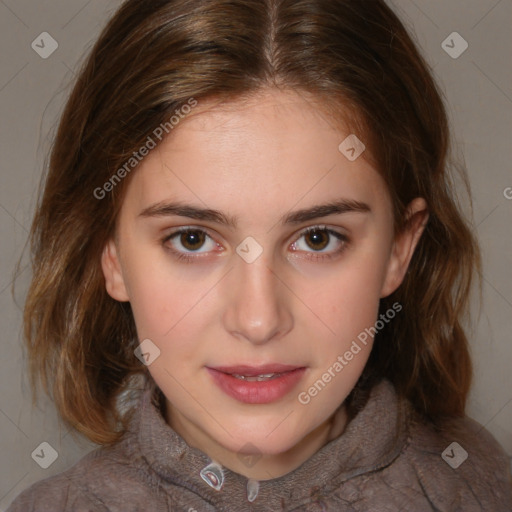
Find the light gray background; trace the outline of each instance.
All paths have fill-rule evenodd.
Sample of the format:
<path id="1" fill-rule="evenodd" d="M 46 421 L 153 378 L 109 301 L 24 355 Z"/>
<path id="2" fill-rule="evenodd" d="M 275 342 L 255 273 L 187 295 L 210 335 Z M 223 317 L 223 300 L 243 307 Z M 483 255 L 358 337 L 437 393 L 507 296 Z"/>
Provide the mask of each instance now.
<path id="1" fill-rule="evenodd" d="M 47 398 L 37 408 L 32 409 L 21 347 L 21 308 L 30 273 L 27 269 L 20 277 L 15 302 L 11 294 L 13 268 L 24 247 L 34 207 L 38 184 L 53 130 L 75 70 L 109 16 L 120 4 L 120 0 L 0 0 L 0 110 L 1 114 L 0 265 L 0 313 L 2 336 L 2 356 L 0 362 L 0 510 L 4 510 L 17 494 L 34 482 L 66 469 L 95 446 L 87 442 L 76 442 L 59 424 L 54 408 Z M 493 433 L 508 453 L 512 456 L 512 388 L 510 374 L 512 347 L 510 331 L 512 312 L 512 239 L 511 235 L 512 213 L 511 133 L 512 119 L 512 31 L 512 0 L 393 0 L 393 4 L 407 25 L 412 28 L 445 93 L 459 151 L 465 155 L 474 195 L 474 218 L 484 257 L 484 302 L 478 323 L 471 337 L 475 368 L 475 381 L 468 413 Z M 30 46 L 42 32 L 50 32 L 60 46 L 48 59 L 42 59 Z M 442 42 L 453 32 L 457 32 L 469 43 L 469 48 L 456 60 L 442 49 Z M 30 455 L 43 442 L 48 442 L 58 453 L 58 457 L 48 469 L 41 469 Z"/>

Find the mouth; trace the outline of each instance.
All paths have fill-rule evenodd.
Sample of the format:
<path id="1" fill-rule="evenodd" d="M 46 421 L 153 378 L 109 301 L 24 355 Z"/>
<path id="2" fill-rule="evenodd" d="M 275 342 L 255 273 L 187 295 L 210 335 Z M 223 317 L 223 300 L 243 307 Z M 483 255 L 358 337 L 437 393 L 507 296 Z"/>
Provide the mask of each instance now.
<path id="1" fill-rule="evenodd" d="M 251 377 L 253 376 L 283 373 L 301 368 L 301 366 L 281 364 L 277 363 L 275 364 L 269 364 L 258 366 L 243 365 L 231 366 L 222 366 L 212 367 L 210 368 L 227 374 L 236 375 L 241 375 Z"/>
<path id="2" fill-rule="evenodd" d="M 260 404 L 269 403 L 280 399 L 292 391 L 304 375 L 306 368 L 293 365 L 275 364 L 269 364 L 256 367 L 247 365 L 212 367 L 206 367 L 216 384 L 223 392 L 241 402 L 245 403 Z"/>

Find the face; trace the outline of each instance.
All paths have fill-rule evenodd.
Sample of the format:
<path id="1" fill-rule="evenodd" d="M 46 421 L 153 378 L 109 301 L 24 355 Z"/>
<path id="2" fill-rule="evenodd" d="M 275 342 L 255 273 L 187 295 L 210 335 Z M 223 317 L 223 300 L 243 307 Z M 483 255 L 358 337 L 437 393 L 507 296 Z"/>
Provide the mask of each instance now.
<path id="1" fill-rule="evenodd" d="M 365 365 L 371 349 L 372 337 L 362 335 L 377 322 L 379 299 L 394 291 L 402 280 L 421 230 L 418 222 L 400 237 L 394 237 L 391 203 L 386 186 L 377 171 L 361 156 L 352 162 L 337 147 L 350 134 L 335 127 L 310 103 L 294 92 L 265 91 L 248 102 L 216 106 L 198 104 L 195 114 L 180 122 L 168 138 L 142 161 L 132 175 L 118 220 L 116 239 L 106 246 L 102 261 L 108 293 L 119 301 L 130 301 L 140 341 L 149 339 L 161 352 L 148 369 L 168 401 L 167 420 L 190 443 L 202 448 L 233 453 L 254 451 L 269 455 L 288 452 L 322 429 L 352 390 Z M 422 210 L 422 199 L 410 205 L 412 214 Z"/>

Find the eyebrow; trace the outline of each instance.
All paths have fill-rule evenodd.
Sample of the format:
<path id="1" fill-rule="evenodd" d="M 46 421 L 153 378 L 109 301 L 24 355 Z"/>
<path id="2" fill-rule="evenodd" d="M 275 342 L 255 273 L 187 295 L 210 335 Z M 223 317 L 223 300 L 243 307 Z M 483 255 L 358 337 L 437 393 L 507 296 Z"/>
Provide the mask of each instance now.
<path id="1" fill-rule="evenodd" d="M 207 208 L 201 208 L 177 202 L 169 203 L 164 203 L 160 202 L 150 206 L 141 211 L 138 217 L 154 217 L 179 216 L 199 220 L 222 224 L 234 228 L 237 226 L 237 217 L 227 215 L 220 211 Z M 281 224 L 297 224 L 316 219 L 333 215 L 348 213 L 367 213 L 371 212 L 370 206 L 363 202 L 353 200 L 341 199 L 336 201 L 326 203 L 299 210 L 285 214 L 280 220 Z"/>

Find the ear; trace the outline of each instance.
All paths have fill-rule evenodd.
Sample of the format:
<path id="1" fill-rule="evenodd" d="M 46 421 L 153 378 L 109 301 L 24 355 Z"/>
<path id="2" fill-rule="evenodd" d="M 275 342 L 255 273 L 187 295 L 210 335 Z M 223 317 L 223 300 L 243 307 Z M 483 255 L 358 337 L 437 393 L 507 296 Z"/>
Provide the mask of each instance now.
<path id="1" fill-rule="evenodd" d="M 103 250 L 101 258 L 101 264 L 106 284 L 106 290 L 111 297 L 121 302 L 129 301 L 129 298 L 125 284 L 121 266 L 115 241 L 112 239 L 108 241 Z"/>
<path id="2" fill-rule="evenodd" d="M 381 292 L 381 299 L 394 292 L 400 285 L 404 278 L 414 251 L 420 239 L 428 220 L 429 216 L 426 201 L 422 198 L 416 198 L 407 206 L 406 215 L 407 220 L 401 233 L 397 234 L 394 240 L 386 274 Z"/>

